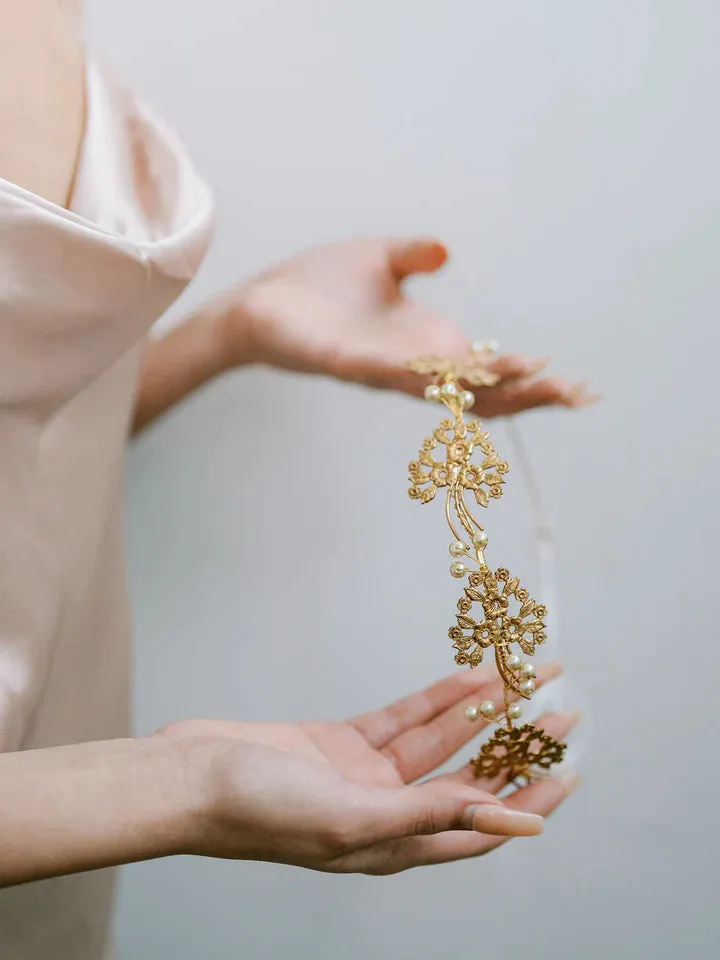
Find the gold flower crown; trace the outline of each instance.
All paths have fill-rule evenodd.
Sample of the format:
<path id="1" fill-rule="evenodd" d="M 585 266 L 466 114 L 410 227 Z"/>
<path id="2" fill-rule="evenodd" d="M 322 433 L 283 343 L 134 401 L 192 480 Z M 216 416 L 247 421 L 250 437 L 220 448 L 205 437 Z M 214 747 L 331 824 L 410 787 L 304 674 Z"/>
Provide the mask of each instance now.
<path id="1" fill-rule="evenodd" d="M 434 499 L 439 489 L 445 488 L 445 516 L 454 539 L 449 548 L 453 561 L 449 570 L 454 578 L 468 580 L 458 605 L 457 624 L 449 629 L 457 665 L 474 667 L 481 663 L 488 648 L 493 648 L 496 666 L 504 687 L 504 702 L 501 708 L 490 700 L 467 708 L 465 714 L 469 721 L 483 720 L 501 725 L 471 762 L 476 776 L 494 777 L 506 771 L 511 779 L 533 780 L 561 761 L 567 747 L 530 723 L 516 726 L 523 713 L 519 700 L 530 700 L 536 687 L 534 666 L 527 660 L 546 639 L 546 607 L 531 598 L 528 591 L 504 567 L 492 571 L 484 558 L 489 536 L 465 503 L 465 493 L 470 490 L 478 505 L 486 508 L 491 500 L 501 497 L 509 464 L 500 457 L 478 419 L 465 420 L 465 411 L 472 408 L 476 398 L 465 386 L 492 387 L 500 380 L 490 367 L 498 346 L 493 343 L 476 345 L 467 359 L 460 361 L 438 357 L 421 357 L 409 363 L 410 370 L 435 381 L 425 389 L 425 398 L 444 405 L 452 416 L 442 420 L 409 466 L 411 498 L 426 504 Z M 478 465 L 470 462 L 476 447 L 483 454 Z M 445 448 L 443 460 L 432 456 L 439 446 Z M 473 616 L 476 606 L 482 613 Z"/>

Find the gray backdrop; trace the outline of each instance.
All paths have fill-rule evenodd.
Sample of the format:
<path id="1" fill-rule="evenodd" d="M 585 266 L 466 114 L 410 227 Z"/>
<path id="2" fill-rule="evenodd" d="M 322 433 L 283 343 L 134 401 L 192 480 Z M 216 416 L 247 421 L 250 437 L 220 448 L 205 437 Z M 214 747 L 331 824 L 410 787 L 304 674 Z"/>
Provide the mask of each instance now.
<path id="1" fill-rule="evenodd" d="M 528 416 L 523 426 L 558 525 L 564 650 L 574 685 L 593 722 L 582 764 L 587 782 L 538 841 L 518 842 L 487 859 L 381 879 L 316 875 L 276 866 L 176 859 L 127 869 L 118 926 L 122 960 L 261 958 L 423 958 L 527 955 L 537 958 L 710 958 L 718 955 L 718 708 L 716 424 L 720 136 L 717 121 L 719 5 L 711 0 L 546 0 L 542 3 L 405 0 L 132 0 L 111 4 L 91 4 L 91 35 L 180 130 L 218 193 L 219 229 L 212 255 L 181 308 L 260 267 L 314 242 L 371 232 L 436 232 L 454 248 L 454 265 L 421 292 L 460 319 L 471 336 L 494 335 L 508 347 L 553 354 L 556 368 L 586 378 L 606 396 L 601 406 L 583 416 L 554 413 Z M 457 587 L 448 577 L 441 512 L 406 501 L 405 465 L 435 414 L 418 403 L 322 382 L 256 372 L 231 376 L 170 415 L 137 444 L 130 460 L 129 535 L 137 634 L 137 729 L 192 715 L 274 719 L 341 716 L 380 704 L 451 669 L 446 633 Z M 518 475 L 490 519 L 498 556 L 533 577 L 527 506 Z"/>

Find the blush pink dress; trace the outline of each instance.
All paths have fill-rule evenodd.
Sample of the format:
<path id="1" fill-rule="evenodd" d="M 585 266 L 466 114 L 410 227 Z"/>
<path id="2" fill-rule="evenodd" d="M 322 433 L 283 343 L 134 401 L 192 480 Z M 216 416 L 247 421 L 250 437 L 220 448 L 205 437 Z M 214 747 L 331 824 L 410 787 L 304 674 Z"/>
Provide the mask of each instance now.
<path id="1" fill-rule="evenodd" d="M 87 127 L 70 211 L 0 179 L 0 655 L 0 748 L 3 752 L 128 735 L 128 615 L 125 595 L 122 516 L 124 456 L 137 373 L 139 345 L 153 323 L 180 294 L 197 269 L 208 245 L 212 219 L 211 196 L 174 136 L 147 108 L 89 61 L 87 69 Z M 99 871 L 0 891 L 0 960 L 100 960 L 108 955 L 107 934 L 113 894 L 113 871 Z"/>

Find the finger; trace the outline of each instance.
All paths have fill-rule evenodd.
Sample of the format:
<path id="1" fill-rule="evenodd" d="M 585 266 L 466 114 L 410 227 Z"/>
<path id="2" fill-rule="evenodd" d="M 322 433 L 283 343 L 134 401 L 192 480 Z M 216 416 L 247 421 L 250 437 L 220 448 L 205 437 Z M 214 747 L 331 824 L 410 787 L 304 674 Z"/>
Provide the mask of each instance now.
<path id="1" fill-rule="evenodd" d="M 510 415 L 536 408 L 552 406 L 560 406 L 571 409 L 581 408 L 596 402 L 598 398 L 588 393 L 584 384 L 570 384 L 560 378 L 545 378 L 536 380 L 519 380 L 476 392 L 476 402 L 473 412 L 480 416 L 487 417 Z"/>
<path id="2" fill-rule="evenodd" d="M 425 775 L 445 762 L 486 725 L 482 722 L 470 723 L 464 715 L 467 699 L 451 706 L 423 725 L 411 727 L 387 743 L 382 749 L 383 754 L 393 762 L 404 782 L 409 783 Z M 482 699 L 502 701 L 504 690 L 503 680 L 497 676 L 482 688 Z M 554 663 L 539 667 L 536 682 L 538 688 L 560 675 L 563 670 L 562 664 Z M 516 699 L 515 694 L 509 699 Z"/>
<path id="3" fill-rule="evenodd" d="M 483 688 L 489 685 L 496 677 L 495 669 L 485 668 L 456 672 L 423 690 L 414 693 L 382 709 L 364 714 L 349 721 L 350 725 L 357 729 L 374 748 L 381 748 L 404 731 L 428 722 L 445 710 L 461 702 L 465 704 L 469 697 L 482 697 Z"/>
<path id="4" fill-rule="evenodd" d="M 529 358 L 523 355 L 512 354 L 499 357 L 491 366 L 492 371 L 500 378 L 500 383 L 506 383 L 526 378 L 534 377 L 546 369 L 550 361 L 550 357 L 540 358 Z"/>
<path id="5" fill-rule="evenodd" d="M 505 800 L 506 806 L 510 809 L 527 813 L 531 813 L 545 817 L 553 813 L 562 802 L 579 788 L 581 784 L 581 778 L 577 773 L 571 772 L 560 777 L 544 781 L 539 781 L 517 791 Z M 502 842 L 495 837 L 489 837 L 488 851 L 495 848 Z"/>
<path id="6" fill-rule="evenodd" d="M 543 716 L 534 724 L 539 728 L 557 740 L 562 741 L 569 735 L 579 722 L 582 716 L 581 711 L 573 710 Z M 482 789 L 494 794 L 508 784 L 510 775 L 506 772 L 494 778 L 477 778 L 470 763 L 466 763 L 459 769 L 451 773 L 435 778 L 437 780 L 447 780 L 469 784 L 475 783 Z"/>
<path id="7" fill-rule="evenodd" d="M 483 834 L 475 835 L 465 832 L 452 831 L 437 835 L 409 838 L 386 851 L 378 856 L 382 865 L 376 872 L 393 873 L 414 867 L 458 861 L 483 855 L 505 843 L 510 838 Z M 506 809 L 535 814 L 545 818 L 554 812 L 561 803 L 578 788 L 580 781 L 574 773 L 563 778 L 536 783 L 519 791 L 505 802 Z"/>
<path id="8" fill-rule="evenodd" d="M 501 837 L 536 835 L 542 831 L 542 818 L 531 812 L 509 807 L 497 798 L 477 788 L 451 783 L 429 783 L 393 789 L 367 789 L 362 800 L 355 799 L 353 807 L 353 822 L 345 837 L 344 844 L 352 848 L 365 847 L 384 842 L 396 842 L 405 838 L 438 834 L 448 831 L 473 831 Z"/>
<path id="9" fill-rule="evenodd" d="M 390 357 L 378 358 L 378 363 L 373 371 L 374 381 L 366 385 L 406 392 L 413 396 L 422 397 L 427 386 L 435 381 L 430 377 L 421 377 L 408 369 L 403 355 L 403 360 L 397 361 Z M 509 384 L 535 377 L 547 367 L 550 358 L 529 358 L 522 355 L 508 355 L 499 358 L 491 367 L 500 379 L 497 387 L 483 389 L 482 396 L 487 394 L 490 400 L 501 384 Z M 457 349 L 449 350 L 432 348 L 434 353 L 462 356 L 467 349 L 467 344 L 463 336 L 456 336 Z"/>
<path id="10" fill-rule="evenodd" d="M 448 259 L 448 252 L 446 247 L 437 240 L 428 238 L 417 238 L 408 240 L 391 242 L 388 253 L 390 270 L 396 279 L 400 281 L 413 274 L 433 272 L 439 269 Z"/>

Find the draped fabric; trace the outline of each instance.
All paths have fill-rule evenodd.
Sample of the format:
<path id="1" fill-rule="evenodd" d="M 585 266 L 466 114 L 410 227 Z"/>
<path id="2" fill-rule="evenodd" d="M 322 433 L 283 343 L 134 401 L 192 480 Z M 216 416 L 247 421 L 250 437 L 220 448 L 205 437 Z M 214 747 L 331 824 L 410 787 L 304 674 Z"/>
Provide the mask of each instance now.
<path id="1" fill-rule="evenodd" d="M 123 461 L 137 372 L 138 347 L 153 322 L 172 304 L 196 271 L 208 246 L 212 219 L 211 196 L 173 134 L 140 102 L 90 60 L 87 67 L 87 124 L 69 211 L 0 179 L 0 628 L 0 749 L 5 751 L 124 736 L 128 734 L 128 632 L 122 540 L 122 487 Z M 104 955 L 113 883 L 112 870 L 0 890 L 0 957 L 4 960 L 100 960 Z"/>

